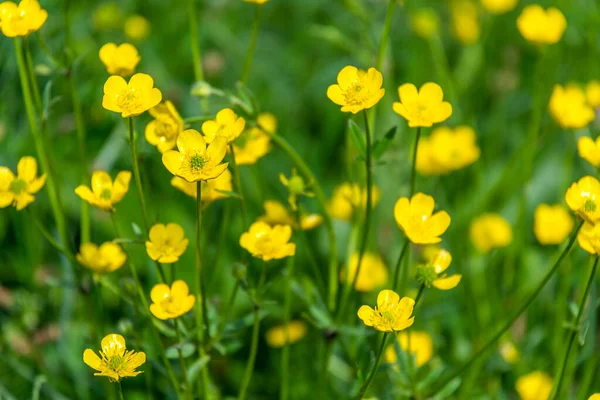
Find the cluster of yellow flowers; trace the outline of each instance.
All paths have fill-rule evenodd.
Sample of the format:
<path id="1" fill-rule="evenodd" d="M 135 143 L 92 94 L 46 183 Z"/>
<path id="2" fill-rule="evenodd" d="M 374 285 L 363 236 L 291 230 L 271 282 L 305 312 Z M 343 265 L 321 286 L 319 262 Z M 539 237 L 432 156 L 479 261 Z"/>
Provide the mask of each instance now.
<path id="1" fill-rule="evenodd" d="M 429 137 L 421 138 L 418 144 L 418 148 L 416 164 L 417 171 L 423 175 L 443 175 L 466 167 L 472 164 L 479 159 L 480 154 L 480 150 L 476 143 L 476 136 L 475 132 L 471 127 L 465 126 L 459 126 L 454 129 L 446 127 L 441 127 L 434 129 Z"/>

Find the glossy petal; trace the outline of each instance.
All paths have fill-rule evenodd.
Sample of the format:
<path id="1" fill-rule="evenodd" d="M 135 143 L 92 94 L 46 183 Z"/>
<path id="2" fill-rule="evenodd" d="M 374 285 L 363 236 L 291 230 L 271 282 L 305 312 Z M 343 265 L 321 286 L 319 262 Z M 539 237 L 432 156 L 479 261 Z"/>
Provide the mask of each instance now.
<path id="1" fill-rule="evenodd" d="M 398 294 L 391 290 L 384 290 L 379 293 L 379 294 L 377 298 L 377 304 L 378 308 L 387 303 L 397 303 L 401 300 Z"/>
<path id="2" fill-rule="evenodd" d="M 458 285 L 462 277 L 462 275 L 454 275 L 444 278 L 440 278 L 433 281 L 432 284 L 435 288 L 442 290 L 448 290 L 452 289 Z"/>
<path id="3" fill-rule="evenodd" d="M 188 129 L 181 132 L 177 140 L 177 146 L 180 152 L 185 153 L 192 153 L 199 152 L 200 154 L 204 154 L 206 147 L 206 143 L 204 139 L 201 134 L 197 131 L 193 129 Z"/>
<path id="4" fill-rule="evenodd" d="M 37 162 L 34 157 L 26 156 L 20 159 L 17 165 L 18 177 L 27 183 L 31 182 L 36 179 L 37 173 Z"/>

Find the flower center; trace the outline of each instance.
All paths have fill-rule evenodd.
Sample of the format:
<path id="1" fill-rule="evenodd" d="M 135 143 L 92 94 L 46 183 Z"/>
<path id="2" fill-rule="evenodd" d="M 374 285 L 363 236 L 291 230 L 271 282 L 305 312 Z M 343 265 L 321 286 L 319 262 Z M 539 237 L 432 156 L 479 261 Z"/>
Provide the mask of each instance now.
<path id="1" fill-rule="evenodd" d="M 594 201 L 590 199 L 587 199 L 584 204 L 583 208 L 584 212 L 595 212 L 596 210 L 596 205 Z"/>
<path id="2" fill-rule="evenodd" d="M 117 100 L 117 104 L 121 109 L 130 111 L 138 109 L 141 105 L 140 101 L 140 97 L 138 95 L 135 90 L 127 89 L 120 93 Z"/>
<path id="3" fill-rule="evenodd" d="M 157 121 L 157 122 L 155 126 L 155 133 L 157 136 L 169 139 L 173 138 L 176 134 L 177 133 L 177 129 L 176 124 L 175 124 L 171 121 L 167 122 L 163 121 Z"/>
<path id="4" fill-rule="evenodd" d="M 430 264 L 426 264 L 417 266 L 417 280 L 422 283 L 429 287 L 433 281 L 437 279 L 438 275 L 436 271 L 434 266 Z"/>
<path id="5" fill-rule="evenodd" d="M 124 358 L 119 355 L 113 355 L 109 360 L 109 367 L 114 371 L 118 371 L 122 369 L 123 369 L 125 362 L 124 363 Z"/>
<path id="6" fill-rule="evenodd" d="M 169 296 L 160 301 L 160 305 L 167 313 L 172 314 L 177 314 L 179 311 L 179 304 L 173 301 L 173 297 Z"/>
<path id="7" fill-rule="evenodd" d="M 383 311 L 385 312 L 380 312 L 381 317 L 387 322 L 389 323 L 393 323 L 395 320 L 395 314 L 390 311 Z"/>
<path id="8" fill-rule="evenodd" d="M 12 181 L 10 185 L 10 191 L 14 193 L 16 195 L 18 195 L 25 191 L 26 187 L 27 189 L 27 184 L 24 180 L 20 179 L 17 178 Z"/>
<path id="9" fill-rule="evenodd" d="M 205 165 L 207 161 L 206 160 L 203 156 L 197 155 L 193 155 L 190 159 L 190 169 L 195 172 L 202 170 L 202 169 Z"/>
<path id="10" fill-rule="evenodd" d="M 348 105 L 360 105 L 364 103 L 368 98 L 368 92 L 363 85 L 358 81 L 354 81 L 344 92 L 344 96 L 345 100 Z"/>
<path id="11" fill-rule="evenodd" d="M 112 193 L 110 189 L 105 189 L 107 188 L 103 189 L 100 195 L 100 198 L 104 200 L 110 200 L 112 197 Z"/>
<path id="12" fill-rule="evenodd" d="M 304 191 L 304 182 L 301 176 L 293 176 L 289 179 L 288 188 L 291 193 L 298 194 L 302 194 Z"/>

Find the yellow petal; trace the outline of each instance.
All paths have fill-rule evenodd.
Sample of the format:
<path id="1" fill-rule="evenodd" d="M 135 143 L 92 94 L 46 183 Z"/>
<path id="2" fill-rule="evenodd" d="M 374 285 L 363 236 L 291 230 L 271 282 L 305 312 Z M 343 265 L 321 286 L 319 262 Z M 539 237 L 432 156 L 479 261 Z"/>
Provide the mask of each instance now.
<path id="1" fill-rule="evenodd" d="M 419 100 L 417 88 L 412 84 L 408 83 L 404 84 L 398 88 L 398 92 L 401 103 L 411 103 Z"/>
<path id="2" fill-rule="evenodd" d="M 15 206 L 18 212 L 19 211 L 20 211 L 35 201 L 34 197 L 28 193 L 23 192 L 23 193 L 14 196 Z"/>
<path id="3" fill-rule="evenodd" d="M 227 150 L 227 140 L 221 137 L 217 137 L 208 147 L 206 151 L 206 155 L 208 162 L 210 166 L 216 166 L 222 161 L 226 154 Z"/>
<path id="4" fill-rule="evenodd" d="M 182 299 L 183 298 L 187 297 L 189 293 L 189 288 L 185 281 L 181 280 L 178 280 L 174 281 L 171 287 L 171 296 L 174 297 Z"/>
<path id="5" fill-rule="evenodd" d="M 160 284 L 156 284 L 152 289 L 150 295 L 152 302 L 158 304 L 163 300 L 170 295 L 170 289 L 168 285 L 161 283 Z"/>
<path id="6" fill-rule="evenodd" d="M 9 168 L 5 167 L 0 167 L 0 191 L 8 191 L 10 187 L 11 184 L 15 178 L 14 174 L 13 173 Z"/>
<path id="7" fill-rule="evenodd" d="M 83 354 L 83 360 L 85 364 L 98 371 L 102 371 L 102 362 L 101 360 L 95 352 L 90 349 L 86 349 Z"/>
<path id="8" fill-rule="evenodd" d="M 354 82 L 358 77 L 358 69 L 353 66 L 346 66 L 339 72 L 337 77 L 337 81 L 342 90 L 344 90 Z"/>
<path id="9" fill-rule="evenodd" d="M 79 185 L 75 190 L 75 193 L 82 199 L 90 203 L 94 200 L 94 195 L 89 187 L 83 185 Z"/>
<path id="10" fill-rule="evenodd" d="M 37 163 L 34 157 L 26 156 L 20 159 L 17 166 L 18 178 L 28 183 L 32 182 L 36 178 L 37 174 Z"/>
<path id="11" fill-rule="evenodd" d="M 8 191 L 0 191 L 0 208 L 4 208 L 9 206 L 13 203 L 14 199 L 14 195 L 12 192 Z"/>
<path id="12" fill-rule="evenodd" d="M 377 300 L 377 304 L 378 308 L 385 304 L 390 303 L 397 303 L 401 300 L 400 299 L 399 295 L 395 292 L 391 290 L 382 290 L 378 295 Z"/>
<path id="13" fill-rule="evenodd" d="M 410 212 L 410 205 L 408 197 L 401 197 L 396 203 L 394 209 L 394 217 L 398 225 L 402 226 L 408 219 Z"/>
<path id="14" fill-rule="evenodd" d="M 116 354 L 120 353 L 126 349 L 126 343 L 124 337 L 119 334 L 109 334 L 103 338 L 101 342 L 101 346 L 103 350 L 106 355 Z"/>
<path id="15" fill-rule="evenodd" d="M 446 270 L 449 266 L 452 260 L 452 258 L 451 254 L 447 251 L 443 249 L 441 249 L 437 254 L 434 259 L 433 261 L 433 265 L 437 274 L 439 274 Z"/>
<path id="16" fill-rule="evenodd" d="M 117 45 L 114 43 L 106 43 L 106 44 L 102 46 L 99 52 L 99 57 L 102 63 L 108 68 L 111 64 L 112 66 L 113 57 L 117 49 Z"/>
<path id="17" fill-rule="evenodd" d="M 432 285 L 438 289 L 443 290 L 449 290 L 457 286 L 461 280 L 462 276 L 457 274 L 458 275 L 453 275 L 449 277 L 437 279 L 432 282 Z"/>
<path id="18" fill-rule="evenodd" d="M 327 90 L 327 96 L 330 100 L 336 104 L 340 105 L 344 105 L 346 103 L 344 95 L 342 90 L 340 86 L 336 84 L 329 86 Z"/>
<path id="19" fill-rule="evenodd" d="M 116 203 L 122 200 L 122 199 L 128 191 L 131 178 L 132 175 L 130 171 L 120 171 L 117 175 L 113 184 L 112 199 L 111 199 L 113 203 Z"/>
<path id="20" fill-rule="evenodd" d="M 33 194 L 37 193 L 44 186 L 47 177 L 45 173 L 43 175 L 29 183 L 29 184 L 27 188 L 28 193 Z"/>
<path id="21" fill-rule="evenodd" d="M 143 352 L 137 352 L 130 358 L 127 364 L 127 368 L 133 370 L 140 366 L 146 362 L 146 354 Z"/>
<path id="22" fill-rule="evenodd" d="M 138 73 L 133 75 L 130 80 L 128 86 L 137 90 L 148 90 L 154 86 L 154 82 L 151 76 L 147 74 L 142 73 Z M 159 101 L 155 105 L 161 102 Z"/>
<path id="23" fill-rule="evenodd" d="M 411 198 L 410 205 L 410 211 L 412 215 L 423 216 L 429 217 L 432 213 L 435 206 L 435 202 L 432 196 L 427 195 L 422 193 L 417 193 Z"/>
<path id="24" fill-rule="evenodd" d="M 373 320 L 374 316 L 376 313 L 371 307 L 364 305 L 359 308 L 357 315 L 363 321 L 365 325 L 369 326 L 373 326 L 374 322 Z"/>
<path id="25" fill-rule="evenodd" d="M 104 190 L 108 190 L 112 192 L 112 180 L 110 176 L 107 172 L 103 171 L 94 171 L 92 175 L 91 182 L 91 188 L 94 194 L 100 197 L 103 193 Z"/>
<path id="26" fill-rule="evenodd" d="M 429 82 L 420 87 L 419 94 L 419 99 L 425 103 L 431 106 L 437 105 L 443 101 L 443 92 L 440 86 L 433 82 Z"/>
<path id="27" fill-rule="evenodd" d="M 185 234 L 183 228 L 179 225 L 175 223 L 169 223 L 166 227 L 166 233 L 167 235 L 170 239 L 172 243 L 176 243 L 181 242 L 184 238 Z"/>
<path id="28" fill-rule="evenodd" d="M 199 152 L 202 154 L 204 154 L 206 147 L 206 143 L 204 139 L 201 134 L 197 131 L 193 129 L 187 129 L 180 133 L 177 140 L 177 146 L 180 152 L 184 153 L 188 153 Z"/>
<path id="29" fill-rule="evenodd" d="M 149 307 L 150 312 L 157 318 L 161 320 L 166 320 L 171 318 L 171 316 L 164 311 L 162 307 L 155 303 L 151 303 Z"/>
<path id="30" fill-rule="evenodd" d="M 170 150 L 163 153 L 162 157 L 162 161 L 164 165 L 172 175 L 179 175 L 180 171 L 179 171 L 182 164 L 184 160 L 184 154 L 174 150 Z"/>

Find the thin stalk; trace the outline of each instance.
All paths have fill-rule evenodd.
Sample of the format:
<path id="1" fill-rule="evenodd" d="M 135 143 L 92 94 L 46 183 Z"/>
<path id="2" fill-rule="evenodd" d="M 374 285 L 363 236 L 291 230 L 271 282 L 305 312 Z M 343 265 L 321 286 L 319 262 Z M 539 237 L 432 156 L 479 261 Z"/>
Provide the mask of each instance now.
<path id="1" fill-rule="evenodd" d="M 410 242 L 408 238 L 405 238 L 404 244 L 402 248 L 398 258 L 395 266 L 393 283 L 392 290 L 396 291 L 397 289 L 398 291 L 398 282 L 400 274 L 400 270 L 402 269 L 402 262 L 409 246 Z"/>
<path id="2" fill-rule="evenodd" d="M 209 282 L 209 287 L 213 287 L 219 275 L 220 267 L 221 263 L 220 263 L 222 252 L 223 245 L 226 239 L 228 228 L 229 230 L 232 211 L 230 202 L 226 202 L 223 208 L 223 212 L 221 222 L 219 225 L 219 231 L 216 246 L 215 258 L 213 262 L 213 266 L 212 275 Z"/>
<path id="3" fill-rule="evenodd" d="M 416 179 L 416 164 L 418 149 L 418 145 L 421 133 L 421 127 L 417 127 L 416 136 L 413 149 L 413 155 L 411 167 L 410 178 L 410 187 L 409 198 L 413 197 L 415 187 Z"/>
<path id="4" fill-rule="evenodd" d="M 220 340 L 224 332 L 226 325 L 230 318 L 233 310 L 233 306 L 235 302 L 236 297 L 240 287 L 239 281 L 236 281 L 235 285 L 229 298 L 225 310 L 225 314 L 217 330 L 216 334 L 213 338 L 210 347 L 211 347 Z"/>
<path id="5" fill-rule="evenodd" d="M 358 396 L 355 398 L 358 400 L 362 399 L 364 394 L 365 394 L 369 387 L 378 369 L 381 362 L 381 357 L 385 348 L 385 346 L 389 333 L 390 332 L 385 332 L 382 339 L 376 359 L 375 363 L 372 369 L 369 374 L 367 379 L 360 389 Z"/>
<path id="6" fill-rule="evenodd" d="M 287 274 L 285 279 L 284 310 L 284 319 L 285 341 L 281 357 L 281 381 L 280 400 L 287 400 L 289 396 L 289 362 L 290 358 L 289 337 L 289 333 L 290 313 L 292 296 L 291 285 L 295 264 L 295 257 L 293 256 L 288 259 Z"/>
<path id="7" fill-rule="evenodd" d="M 378 71 L 382 71 L 383 62 L 387 45 L 388 43 L 393 17 L 397 1 L 395 0 L 388 0 L 388 6 L 386 14 L 385 21 L 380 43 L 377 59 L 376 68 Z"/>
<path id="8" fill-rule="evenodd" d="M 195 0 L 188 0 L 188 9 L 190 40 L 191 49 L 194 72 L 194 76 L 196 81 L 204 81 L 204 74 L 202 66 L 201 53 L 199 42 L 198 26 L 198 22 L 195 4 Z"/>
<path id="9" fill-rule="evenodd" d="M 41 115 L 43 108 L 41 96 L 34 71 L 33 63 L 31 54 L 29 38 L 26 35 L 23 39 L 25 50 L 25 54 L 29 75 L 28 73 L 31 86 L 33 90 L 33 95 L 37 112 Z"/>
<path id="10" fill-rule="evenodd" d="M 231 163 L 234 177 L 235 189 L 241 197 L 241 209 L 242 213 L 243 231 L 248 227 L 248 221 L 246 204 L 246 200 L 244 195 L 241 181 L 240 170 L 235 158 L 235 151 L 232 143 L 229 147 L 231 154 Z"/>
<path id="11" fill-rule="evenodd" d="M 131 154 L 132 160 L 132 165 L 139 199 L 142 212 L 143 219 L 145 230 L 148 233 L 150 229 L 146 205 L 141 180 L 138 161 L 137 156 L 137 147 L 134 132 L 134 125 L 133 116 L 128 119 L 129 134 Z"/>
<path id="12" fill-rule="evenodd" d="M 415 300 L 414 309 L 417 306 L 424 293 L 425 285 L 426 284 L 421 284 L 421 286 L 420 286 L 416 297 Z"/>
<path id="13" fill-rule="evenodd" d="M 182 374 L 184 378 L 184 383 L 187 394 L 189 400 L 193 399 L 192 389 L 188 378 L 187 369 L 187 365 L 183 356 L 182 350 L 183 342 L 179 326 L 178 320 L 175 318 L 174 323 L 175 331 L 178 344 L 177 349 L 179 359 L 182 370 Z"/>
<path id="14" fill-rule="evenodd" d="M 241 82 L 245 84 L 248 80 L 250 73 L 252 65 L 258 34 L 260 25 L 260 17 L 262 6 L 261 4 L 256 4 L 254 17 L 252 29 L 252 34 L 250 44 L 246 54 L 241 78 Z"/>
<path id="15" fill-rule="evenodd" d="M 598 263 L 600 257 L 596 256 L 593 263 L 585 290 L 580 301 L 577 315 L 573 327 L 571 327 L 571 333 L 569 337 L 567 346 L 564 354 L 563 359 L 554 388 L 549 400 L 553 400 L 560 397 L 562 385 L 567 364 L 568 364 L 570 352 L 577 336 L 584 313 L 585 306 L 588 299 L 595 276 Z"/>
<path id="16" fill-rule="evenodd" d="M 321 290 L 326 291 L 326 286 L 324 278 L 316 260 L 310 245 L 306 232 L 302 227 L 301 220 L 301 215 L 302 209 L 298 207 L 298 212 L 296 212 L 296 218 L 297 232 L 299 237 L 303 244 L 307 258 L 309 259 L 309 264 L 313 272 L 315 278 L 317 282 L 317 287 Z"/>
<path id="17" fill-rule="evenodd" d="M 117 381 L 117 387 L 118 395 L 120 400 L 124 400 L 124 397 L 122 389 L 121 382 L 119 381 Z"/>
<path id="18" fill-rule="evenodd" d="M 583 224 L 583 220 L 573 233 L 567 245 L 555 263 L 535 289 L 527 298 L 524 302 L 502 326 L 495 335 L 494 335 L 478 350 L 465 362 L 450 375 L 444 379 L 441 379 L 439 383 L 430 392 L 427 397 L 432 397 L 445 387 L 447 384 L 464 372 L 481 357 L 503 336 L 505 332 L 509 330 L 513 324 L 527 309 L 543 289 L 558 269 L 564 259 L 572 247 Z"/>
<path id="19" fill-rule="evenodd" d="M 40 232 L 53 248 L 66 257 L 73 263 L 77 262 L 76 261 L 72 253 L 57 242 L 52 236 L 29 208 L 25 208 L 36 226 Z"/>

